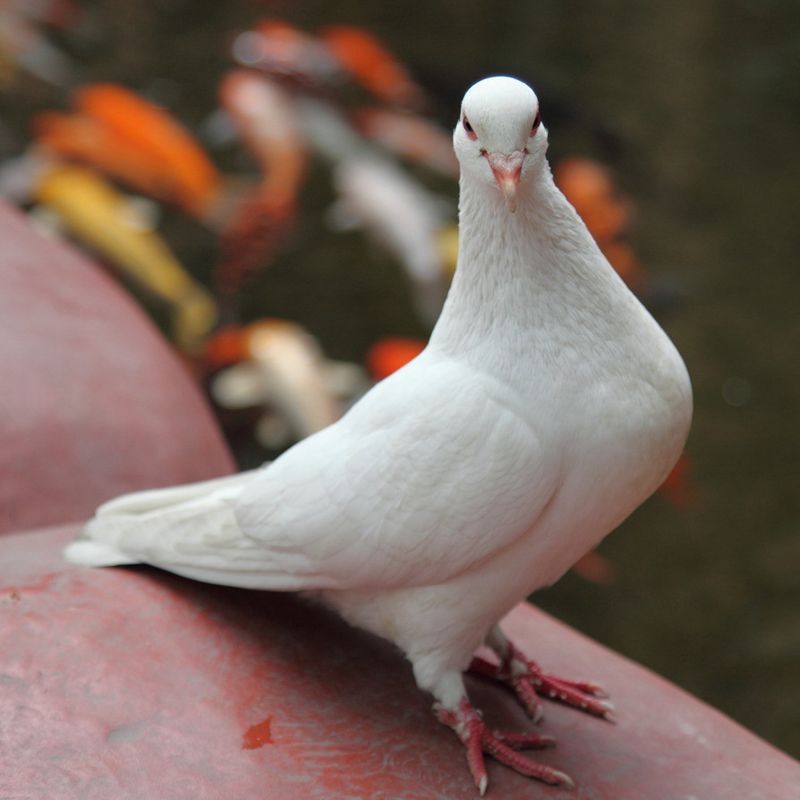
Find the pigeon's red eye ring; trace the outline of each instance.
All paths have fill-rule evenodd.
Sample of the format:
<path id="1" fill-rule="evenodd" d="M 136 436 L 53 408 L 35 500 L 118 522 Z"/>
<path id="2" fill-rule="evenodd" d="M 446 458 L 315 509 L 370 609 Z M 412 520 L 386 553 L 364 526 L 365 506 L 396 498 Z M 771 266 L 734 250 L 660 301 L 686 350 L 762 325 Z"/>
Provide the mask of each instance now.
<path id="1" fill-rule="evenodd" d="M 470 140 L 477 140 L 477 135 L 468 120 L 466 116 L 464 116 L 462 122 L 464 128 Z"/>
<path id="2" fill-rule="evenodd" d="M 541 123 L 541 115 L 538 111 L 531 128 L 530 137 L 533 137 L 536 133 Z"/>

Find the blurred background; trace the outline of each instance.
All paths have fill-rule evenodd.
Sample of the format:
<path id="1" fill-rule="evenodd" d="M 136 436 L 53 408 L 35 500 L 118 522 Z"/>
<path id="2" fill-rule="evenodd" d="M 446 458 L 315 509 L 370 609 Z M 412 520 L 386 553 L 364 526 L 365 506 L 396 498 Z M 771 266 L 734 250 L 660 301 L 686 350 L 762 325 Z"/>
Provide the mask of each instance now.
<path id="1" fill-rule="evenodd" d="M 253 466 L 335 418 L 367 387 L 406 361 L 423 345 L 444 294 L 454 258 L 457 186 L 448 141 L 464 89 L 486 74 L 510 73 L 533 84 L 540 96 L 556 177 L 618 271 L 662 323 L 684 356 L 694 383 L 696 414 L 686 454 L 662 490 L 558 584 L 534 598 L 539 605 L 593 637 L 673 680 L 795 756 L 800 755 L 800 542 L 798 255 L 800 251 L 800 7 L 789 0 L 654 3 L 469 0 L 395 4 L 181 0 L 3 0 L 0 4 L 0 194 L 24 209 L 47 235 L 68 237 L 110 271 L 170 338 L 212 403 L 241 466 Z"/>

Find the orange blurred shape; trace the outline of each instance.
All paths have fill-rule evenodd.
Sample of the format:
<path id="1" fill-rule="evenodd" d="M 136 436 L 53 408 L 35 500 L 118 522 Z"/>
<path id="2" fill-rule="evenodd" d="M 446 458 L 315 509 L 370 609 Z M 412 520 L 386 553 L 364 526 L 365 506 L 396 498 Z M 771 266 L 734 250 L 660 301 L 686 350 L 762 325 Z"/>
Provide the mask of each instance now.
<path id="1" fill-rule="evenodd" d="M 214 285 L 220 293 L 230 296 L 241 288 L 251 276 L 272 259 L 284 240 L 296 216 L 296 197 L 305 172 L 307 155 L 303 147 L 291 98 L 281 86 L 254 71 L 240 69 L 227 72 L 220 85 L 219 94 L 221 103 L 235 125 L 238 135 L 259 164 L 262 178 L 257 186 L 240 200 L 226 222 L 220 238 L 220 258 L 214 270 Z"/>
<path id="2" fill-rule="evenodd" d="M 202 354 L 202 361 L 209 370 L 214 371 L 241 362 L 249 357 L 248 333 L 239 325 L 229 324 L 219 329 L 205 342 Z"/>
<path id="3" fill-rule="evenodd" d="M 283 20 L 270 18 L 266 18 L 259 21 L 253 28 L 254 31 L 268 39 L 273 39 L 277 42 L 282 41 L 289 43 L 309 43 L 314 40 L 310 35 L 305 33 L 298 28 Z"/>
<path id="4" fill-rule="evenodd" d="M 264 50 L 264 55 L 268 60 L 292 69 L 298 69 L 315 46 L 315 38 L 284 21 L 275 19 L 263 19 L 251 29 L 261 37 Z"/>
<path id="5" fill-rule="evenodd" d="M 691 463 L 686 453 L 682 453 L 672 470 L 659 488 L 658 493 L 668 502 L 679 510 L 686 510 L 697 502 L 697 493 L 691 478 Z"/>
<path id="6" fill-rule="evenodd" d="M 269 318 L 265 318 L 246 325 L 228 324 L 220 328 L 206 341 L 202 355 L 203 362 L 207 369 L 213 371 L 251 359 L 254 355 L 254 346 L 270 337 L 285 335 L 295 335 L 302 330 L 298 325 L 284 320 Z"/>
<path id="7" fill-rule="evenodd" d="M 230 70 L 221 81 L 218 94 L 221 103 L 231 118 L 242 141 L 253 156 L 258 160 L 263 178 L 261 193 L 277 206 L 293 203 L 303 176 L 307 159 L 290 96 L 277 84 L 251 70 Z"/>
<path id="8" fill-rule="evenodd" d="M 610 241 L 601 246 L 602 251 L 614 269 L 634 293 L 638 293 L 645 288 L 647 276 L 643 267 L 637 258 L 631 246 L 624 241 Z"/>
<path id="9" fill-rule="evenodd" d="M 618 574 L 618 569 L 615 563 L 606 557 L 595 551 L 590 551 L 579 559 L 573 566 L 572 569 L 575 573 L 584 579 L 594 584 L 607 586 L 612 584 L 617 580 Z"/>
<path id="10" fill-rule="evenodd" d="M 453 149 L 451 133 L 424 118 L 413 114 L 378 108 L 362 108 L 353 113 L 356 126 L 364 135 L 404 158 L 423 164 L 441 173 L 454 178 L 458 177 L 458 164 Z"/>
<path id="11" fill-rule="evenodd" d="M 379 381 L 387 377 L 405 365 L 422 352 L 426 345 L 425 341 L 413 338 L 399 337 L 387 337 L 378 341 L 369 348 L 365 359 L 367 368 L 373 380 Z"/>
<path id="12" fill-rule="evenodd" d="M 600 246 L 623 233 L 630 221 L 631 211 L 629 203 L 622 198 L 617 190 L 610 170 L 592 159 L 580 157 L 568 157 L 557 163 L 554 169 L 554 177 L 557 185 L 577 211 Z"/>
<path id="13" fill-rule="evenodd" d="M 83 11 L 75 0 L 53 0 L 52 2 L 42 3 L 31 3 L 33 14 L 37 10 L 40 15 L 39 20 L 46 25 L 68 31 L 80 23 Z"/>
<path id="14" fill-rule="evenodd" d="M 411 108 L 418 108 L 424 105 L 424 95 L 422 90 L 411 78 L 408 72 L 386 48 L 373 36 L 363 29 L 353 26 L 328 26 L 321 31 L 322 38 L 342 65 L 361 85 L 380 99 L 390 104 Z"/>
<path id="15" fill-rule="evenodd" d="M 281 20 L 264 19 L 241 37 L 246 43 L 243 51 L 237 56 L 237 48 L 234 44 L 234 55 L 242 65 L 255 67 L 274 75 L 286 77 L 316 86 L 325 86 L 340 76 L 341 66 L 325 44 L 318 39 Z"/>
<path id="16" fill-rule="evenodd" d="M 161 169 L 154 169 L 152 157 L 146 152 L 132 147 L 128 141 L 120 139 L 115 133 L 97 121 L 87 117 L 57 112 L 42 112 L 33 117 L 32 128 L 38 143 L 63 158 L 91 165 L 103 173 L 113 177 L 129 187 L 134 187 L 143 194 L 162 200 L 171 200 L 171 189 Z"/>
<path id="17" fill-rule="evenodd" d="M 167 169 L 173 181 L 178 202 L 189 210 L 203 214 L 219 189 L 219 174 L 210 160 L 185 127 L 164 110 L 124 87 L 112 84 L 95 84 L 81 88 L 75 95 L 73 101 L 76 108 L 85 114 L 100 121 L 136 146 L 153 155 L 153 160 Z"/>
<path id="18" fill-rule="evenodd" d="M 203 217 L 218 192 L 220 181 L 218 172 L 188 131 L 167 112 L 124 87 L 113 84 L 93 84 L 82 87 L 72 97 L 79 116 L 49 115 L 35 123 L 35 129 L 42 134 L 42 143 L 66 156 L 84 161 L 160 200 L 173 202 L 194 216 Z M 102 142 L 104 147 L 87 146 L 87 141 Z M 99 152 L 105 147 L 112 151 L 115 157 Z"/>
<path id="19" fill-rule="evenodd" d="M 262 183 L 241 200 L 226 223 L 220 235 L 219 245 L 220 255 L 213 272 L 213 284 L 218 293 L 229 297 L 239 291 L 253 275 L 273 260 L 276 253 L 283 243 L 295 219 L 296 207 L 293 198 L 284 198 L 274 194 L 266 183 Z"/>

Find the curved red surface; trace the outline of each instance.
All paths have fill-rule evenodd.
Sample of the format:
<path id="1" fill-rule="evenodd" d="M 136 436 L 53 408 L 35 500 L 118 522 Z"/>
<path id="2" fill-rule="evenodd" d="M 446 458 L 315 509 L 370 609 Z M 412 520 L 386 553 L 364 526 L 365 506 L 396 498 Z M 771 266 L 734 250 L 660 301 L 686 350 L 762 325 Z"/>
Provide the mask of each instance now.
<path id="1" fill-rule="evenodd" d="M 430 699 L 415 688 L 409 666 L 394 649 L 293 596 L 222 588 L 185 580 L 148 568 L 87 569 L 63 565 L 58 550 L 76 532 L 69 526 L 2 537 L 0 552 L 0 797 L 51 800 L 179 800 L 296 800 L 344 798 L 475 799 L 459 740 L 431 716 Z M 644 669 L 594 643 L 530 606 L 519 606 L 505 624 L 528 653 L 552 671 L 601 680 L 613 695 L 620 720 L 614 725 L 548 703 L 542 731 L 557 737 L 558 748 L 540 753 L 540 759 L 574 776 L 576 791 L 555 789 L 527 780 L 490 761 L 490 798 L 557 800 L 786 800 L 800 796 L 800 765 L 712 709 Z M 528 721 L 505 691 L 475 681 L 472 693 L 492 724 L 526 728 Z"/>
<path id="2" fill-rule="evenodd" d="M 74 249 L 37 233 L 19 212 L 0 202 L 0 415 L 0 532 L 88 517 L 100 502 L 128 490 L 202 479 L 232 471 L 233 462 L 203 400 L 170 349 L 123 290 Z"/>

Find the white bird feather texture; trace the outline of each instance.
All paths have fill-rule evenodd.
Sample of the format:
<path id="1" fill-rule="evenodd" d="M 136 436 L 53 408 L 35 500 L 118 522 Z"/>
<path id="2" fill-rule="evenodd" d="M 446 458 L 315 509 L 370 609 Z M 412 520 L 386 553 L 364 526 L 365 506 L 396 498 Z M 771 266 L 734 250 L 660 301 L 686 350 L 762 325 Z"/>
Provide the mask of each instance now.
<path id="1" fill-rule="evenodd" d="M 418 358 L 371 390 L 338 422 L 310 437 L 258 470 L 198 485 L 130 495 L 101 507 L 81 538 L 66 549 L 67 559 L 91 565 L 144 562 L 196 579 L 250 588 L 311 591 L 353 623 L 397 643 L 412 662 L 417 683 L 446 708 L 454 710 L 466 695 L 462 677 L 473 653 L 508 610 L 536 589 L 553 582 L 647 498 L 664 479 L 682 451 L 691 419 L 691 390 L 684 364 L 670 340 L 612 269 L 572 207 L 554 185 L 546 159 L 547 133 L 543 125 L 531 136 L 539 102 L 530 87 L 509 77 L 485 78 L 467 92 L 453 142 L 461 165 L 459 258 L 453 285 L 427 348 Z M 522 157 L 515 214 L 511 212 L 485 157 L 487 152 Z"/>

